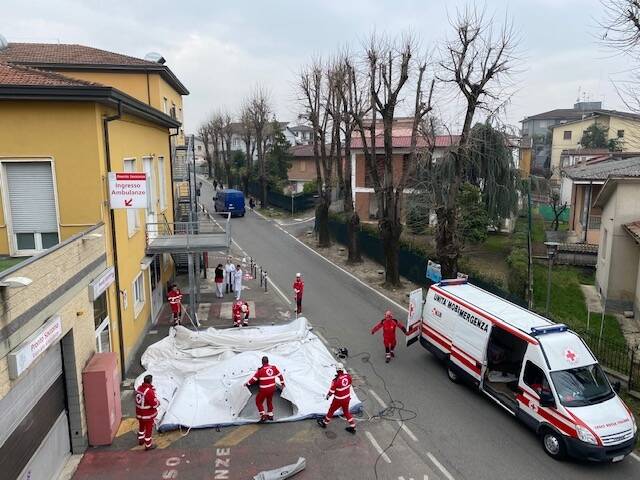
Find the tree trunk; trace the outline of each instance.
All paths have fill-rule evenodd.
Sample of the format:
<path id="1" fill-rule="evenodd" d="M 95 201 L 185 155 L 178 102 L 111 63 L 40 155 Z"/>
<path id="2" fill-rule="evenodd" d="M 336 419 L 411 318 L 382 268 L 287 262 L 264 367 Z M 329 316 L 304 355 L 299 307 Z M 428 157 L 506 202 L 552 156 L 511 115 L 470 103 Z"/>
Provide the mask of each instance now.
<path id="1" fill-rule="evenodd" d="M 457 236 L 457 224 L 456 209 L 442 207 L 436 209 L 437 220 L 436 241 L 436 254 L 441 266 L 441 273 L 442 279 L 453 279 L 457 278 L 458 270 L 459 248 Z"/>
<path id="2" fill-rule="evenodd" d="M 316 208 L 316 214 L 318 233 L 318 246 L 321 248 L 326 248 L 330 246 L 330 235 L 328 223 L 329 217 L 329 209 L 331 201 L 331 193 L 330 189 L 325 189 Z"/>
<path id="3" fill-rule="evenodd" d="M 351 212 L 347 213 L 346 217 L 347 223 L 348 247 L 348 258 L 347 263 L 349 264 L 362 263 L 359 238 L 358 234 L 360 225 L 360 220 L 357 212 L 352 210 Z"/>
<path id="4" fill-rule="evenodd" d="M 379 220 L 379 229 L 384 248 L 385 260 L 385 286 L 400 286 L 399 261 L 399 245 L 400 235 L 402 231 L 402 226 L 400 222 L 391 220 L 384 217 Z"/>
<path id="5" fill-rule="evenodd" d="M 213 178 L 213 163 L 211 158 L 208 154 L 207 156 L 207 160 L 208 178 L 211 179 Z"/>
<path id="6" fill-rule="evenodd" d="M 261 174 L 259 179 L 261 188 L 261 207 L 266 209 L 267 205 L 267 191 L 268 183 L 265 175 Z"/>

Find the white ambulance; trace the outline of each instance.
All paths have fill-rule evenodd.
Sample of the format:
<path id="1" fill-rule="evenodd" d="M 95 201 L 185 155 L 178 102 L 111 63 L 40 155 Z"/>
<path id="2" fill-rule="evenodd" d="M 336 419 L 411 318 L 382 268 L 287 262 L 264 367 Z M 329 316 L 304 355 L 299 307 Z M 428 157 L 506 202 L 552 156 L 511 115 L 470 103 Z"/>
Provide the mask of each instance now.
<path id="1" fill-rule="evenodd" d="M 615 392 L 595 357 L 583 340 L 564 325 L 558 324 L 461 280 L 449 280 L 433 285 L 428 291 L 422 314 L 410 315 L 418 309 L 413 301 L 409 316 L 417 321 L 409 326 L 408 343 L 418 340 L 426 348 L 446 362 L 449 378 L 453 381 L 468 380 L 507 411 L 529 425 L 540 436 L 545 453 L 558 460 L 566 455 L 596 461 L 620 461 L 634 449 L 638 428 L 631 412 Z"/>

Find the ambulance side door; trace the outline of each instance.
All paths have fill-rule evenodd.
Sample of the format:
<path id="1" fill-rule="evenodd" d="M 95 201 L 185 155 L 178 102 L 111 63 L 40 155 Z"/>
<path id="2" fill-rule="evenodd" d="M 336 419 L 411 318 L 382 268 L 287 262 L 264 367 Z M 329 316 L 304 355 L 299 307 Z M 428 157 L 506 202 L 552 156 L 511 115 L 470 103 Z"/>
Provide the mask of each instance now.
<path id="1" fill-rule="evenodd" d="M 540 402 L 543 395 L 552 395 L 552 390 L 550 386 L 548 374 L 545 367 L 545 361 L 538 346 L 529 344 L 523 360 L 518 387 L 519 387 L 519 392 L 516 397 L 518 404 L 518 409 L 517 416 L 524 422 L 532 428 L 536 429 L 540 423 L 544 421 L 544 417 L 541 408 Z"/>

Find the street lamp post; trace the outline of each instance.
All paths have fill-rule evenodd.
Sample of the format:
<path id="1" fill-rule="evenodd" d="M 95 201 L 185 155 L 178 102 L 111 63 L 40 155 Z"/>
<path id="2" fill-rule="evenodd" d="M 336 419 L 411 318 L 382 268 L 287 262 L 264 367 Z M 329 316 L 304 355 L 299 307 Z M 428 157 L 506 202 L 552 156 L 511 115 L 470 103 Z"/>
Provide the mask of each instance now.
<path id="1" fill-rule="evenodd" d="M 548 271 L 547 288 L 546 305 L 545 314 L 548 318 L 550 307 L 551 290 L 552 268 L 553 260 L 557 252 L 558 246 L 561 245 L 557 242 L 545 242 L 545 246 L 547 247 L 548 263 Z"/>

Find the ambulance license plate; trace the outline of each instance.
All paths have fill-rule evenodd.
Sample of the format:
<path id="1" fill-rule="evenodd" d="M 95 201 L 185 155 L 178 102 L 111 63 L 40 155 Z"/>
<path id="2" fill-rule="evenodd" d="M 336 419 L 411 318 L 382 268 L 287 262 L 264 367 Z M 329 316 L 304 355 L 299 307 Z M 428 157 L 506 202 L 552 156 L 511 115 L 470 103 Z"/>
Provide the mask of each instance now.
<path id="1" fill-rule="evenodd" d="M 616 456 L 612 458 L 612 461 L 613 463 L 621 461 L 624 459 L 624 455 L 619 455 L 621 456 Z"/>

